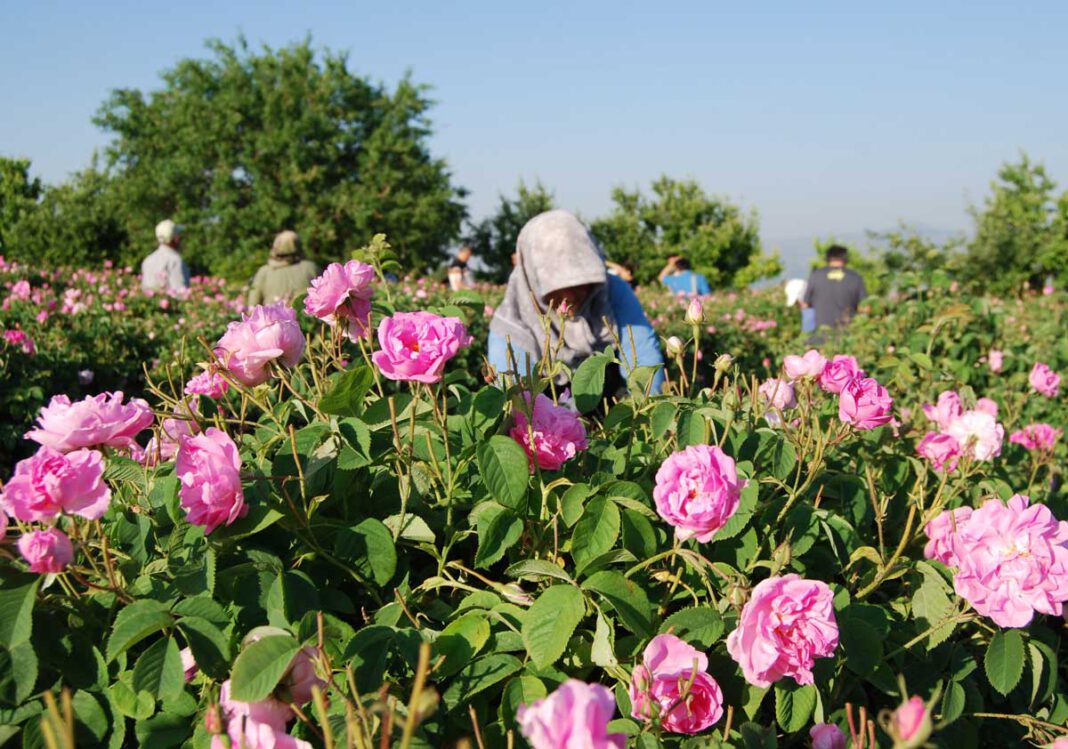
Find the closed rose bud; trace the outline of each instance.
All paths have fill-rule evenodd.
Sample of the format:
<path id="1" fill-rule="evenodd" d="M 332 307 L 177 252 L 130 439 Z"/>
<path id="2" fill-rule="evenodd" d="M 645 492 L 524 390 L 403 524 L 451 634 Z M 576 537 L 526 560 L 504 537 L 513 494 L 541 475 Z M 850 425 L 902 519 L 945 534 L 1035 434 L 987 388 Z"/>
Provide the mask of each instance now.
<path id="1" fill-rule="evenodd" d="M 215 735 L 222 733 L 223 729 L 219 706 L 216 704 L 209 706 L 204 715 L 204 727 L 208 734 Z"/>
<path id="2" fill-rule="evenodd" d="M 722 373 L 728 370 L 731 366 L 734 360 L 730 354 L 721 354 L 716 359 L 714 363 L 714 369 L 717 371 Z"/>
<path id="3" fill-rule="evenodd" d="M 692 325 L 698 325 L 702 324 L 705 318 L 704 314 L 703 305 L 699 299 L 695 298 L 689 303 L 685 317 L 686 321 Z"/>
<path id="4" fill-rule="evenodd" d="M 933 728 L 929 711 L 923 700 L 917 696 L 913 696 L 895 710 L 891 718 L 890 731 L 891 735 L 894 740 L 894 749 L 916 749 L 924 744 L 931 735 Z"/>
<path id="5" fill-rule="evenodd" d="M 671 336 L 666 341 L 666 351 L 669 356 L 675 357 L 682 354 L 684 347 L 683 342 L 676 336 Z"/>

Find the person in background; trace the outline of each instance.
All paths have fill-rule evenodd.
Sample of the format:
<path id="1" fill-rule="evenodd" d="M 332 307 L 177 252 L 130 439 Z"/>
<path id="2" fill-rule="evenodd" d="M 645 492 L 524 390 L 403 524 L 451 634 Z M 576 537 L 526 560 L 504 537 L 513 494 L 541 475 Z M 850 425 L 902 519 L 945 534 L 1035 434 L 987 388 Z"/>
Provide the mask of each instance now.
<path id="1" fill-rule="evenodd" d="M 320 272 L 315 263 L 303 258 L 299 237 L 296 232 L 288 230 L 280 233 L 274 239 L 267 263 L 259 268 L 252 281 L 247 300 L 249 306 L 272 303 L 279 300 L 290 301 L 307 290 L 311 282 Z"/>
<path id="2" fill-rule="evenodd" d="M 456 291 L 467 288 L 472 288 L 474 284 L 468 265 L 472 255 L 472 251 L 471 247 L 467 245 L 463 245 L 458 251 L 448 268 L 448 279 L 451 290 Z"/>
<path id="3" fill-rule="evenodd" d="M 684 294 L 705 296 L 711 293 L 710 287 L 704 275 L 693 271 L 688 260 L 684 257 L 679 255 L 673 255 L 668 258 L 667 263 L 658 275 L 659 280 L 669 289 L 676 294 Z"/>
<path id="4" fill-rule="evenodd" d="M 826 266 L 813 271 L 808 279 L 806 291 L 801 298 L 803 308 L 814 309 L 815 327 L 841 328 L 847 325 L 856 313 L 860 302 L 866 295 L 866 288 L 862 277 L 854 271 L 846 267 L 848 260 L 848 249 L 840 245 L 833 245 L 826 250 Z"/>
<path id="5" fill-rule="evenodd" d="M 634 279 L 632 270 L 628 265 L 606 260 L 606 268 L 608 273 L 618 277 L 625 281 L 630 285 L 632 289 L 637 285 Z"/>
<path id="6" fill-rule="evenodd" d="M 182 227 L 167 219 L 159 223 L 154 230 L 159 247 L 144 259 L 141 266 L 142 288 L 147 291 L 184 291 L 189 288 L 190 280 L 189 269 L 179 251 L 182 235 Z"/>
<path id="7" fill-rule="evenodd" d="M 623 378 L 636 366 L 657 366 L 650 392 L 659 393 L 664 380 L 663 360 L 655 333 L 631 287 L 621 278 L 607 273 L 603 253 L 588 229 L 570 212 L 555 209 L 535 216 L 524 226 L 517 239 L 517 263 L 510 276 L 506 292 L 490 323 L 487 359 L 500 378 L 506 373 L 525 378 L 547 349 L 573 371 L 592 354 L 615 347 L 618 339 L 623 351 L 616 351 L 625 371 L 606 372 L 605 397 L 614 396 L 623 386 Z M 561 375 L 556 384 L 564 386 L 567 380 Z"/>
<path id="8" fill-rule="evenodd" d="M 807 282 L 803 279 L 794 278 L 787 281 L 784 286 L 784 291 L 786 298 L 786 303 L 788 307 L 797 307 L 800 309 L 801 321 L 801 332 L 808 333 L 814 331 L 816 327 L 815 320 L 815 313 L 814 309 L 803 306 L 802 302 L 807 286 Z"/>

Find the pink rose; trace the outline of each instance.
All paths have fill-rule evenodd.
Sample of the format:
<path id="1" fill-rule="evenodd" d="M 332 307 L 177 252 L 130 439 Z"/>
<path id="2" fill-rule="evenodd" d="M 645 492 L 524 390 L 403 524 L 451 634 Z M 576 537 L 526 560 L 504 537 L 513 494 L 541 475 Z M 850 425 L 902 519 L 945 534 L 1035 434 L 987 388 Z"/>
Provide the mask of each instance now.
<path id="1" fill-rule="evenodd" d="M 569 679 L 548 696 L 529 705 L 522 705 L 517 709 L 516 720 L 522 733 L 533 749 L 559 749 L 572 747 L 586 749 L 624 749 L 626 742 L 625 734 L 607 734 L 607 727 L 615 711 L 616 705 L 611 691 L 600 684 L 587 684 L 575 679 Z"/>
<path id="2" fill-rule="evenodd" d="M 288 367 L 293 367 L 299 362 L 305 349 L 306 341 L 297 322 L 295 311 L 283 302 L 277 302 L 271 305 L 256 306 L 242 316 L 242 320 L 229 323 L 226 331 L 216 344 L 215 354 L 236 380 L 249 387 L 265 383 L 270 377 L 269 365 L 278 362 Z"/>
<path id="3" fill-rule="evenodd" d="M 890 422 L 892 418 L 892 399 L 885 388 L 872 378 L 857 378 L 848 383 L 839 394 L 839 417 L 842 422 L 863 430 L 872 429 Z"/>
<path id="4" fill-rule="evenodd" d="M 794 408 L 797 404 L 793 385 L 789 381 L 770 378 L 759 387 L 759 392 L 772 408 L 783 410 Z"/>
<path id="5" fill-rule="evenodd" d="M 935 559 L 949 566 L 956 566 L 957 562 L 953 547 L 953 539 L 956 533 L 966 524 L 973 512 L 972 508 L 964 506 L 953 510 L 943 511 L 926 525 L 924 529 L 929 540 L 924 549 L 924 554 L 927 559 Z"/>
<path id="6" fill-rule="evenodd" d="M 285 732 L 287 723 L 296 716 L 288 705 L 272 697 L 253 703 L 238 702 L 230 699 L 230 680 L 228 678 L 220 687 L 220 705 L 227 719 L 231 721 L 241 718 L 246 718 L 257 723 L 269 726 L 278 731 Z"/>
<path id="7" fill-rule="evenodd" d="M 961 453 L 960 446 L 954 438 L 948 435 L 931 432 L 927 432 L 916 448 L 917 453 L 931 462 L 935 470 L 949 472 L 954 471 Z"/>
<path id="8" fill-rule="evenodd" d="M 705 316 L 702 303 L 699 298 L 694 297 L 689 303 L 685 316 L 686 322 L 692 325 L 697 326 L 702 324 Z"/>
<path id="9" fill-rule="evenodd" d="M 989 353 L 988 358 L 988 364 L 991 371 L 996 374 L 1000 373 L 1003 369 L 1004 355 L 1001 350 L 992 349 Z"/>
<path id="10" fill-rule="evenodd" d="M 210 426 L 204 433 L 193 437 L 186 436 L 180 437 L 175 472 L 180 481 L 179 494 L 180 502 L 191 524 L 203 526 L 208 535 L 221 525 L 229 525 L 247 513 L 240 476 L 242 462 L 237 447 L 227 434 Z"/>
<path id="11" fill-rule="evenodd" d="M 312 280 L 304 304 L 305 312 L 333 326 L 339 321 L 345 321 L 347 336 L 354 342 L 370 332 L 369 322 L 375 272 L 373 267 L 352 259 L 345 264 L 331 263 L 320 276 Z"/>
<path id="12" fill-rule="evenodd" d="M 675 536 L 680 540 L 694 538 L 706 544 L 737 510 L 744 481 L 739 481 L 734 460 L 716 446 L 692 445 L 668 457 L 658 470 L 653 496 L 657 511 L 663 519 L 675 528 Z"/>
<path id="13" fill-rule="evenodd" d="M 49 521 L 62 511 L 90 519 L 98 519 L 104 515 L 110 503 L 111 492 L 103 480 L 104 465 L 101 453 L 91 450 L 81 449 L 65 454 L 43 445 L 33 456 L 19 462 L 12 477 L 0 492 L 0 503 L 7 514 L 25 522 Z"/>
<path id="14" fill-rule="evenodd" d="M 1056 397 L 1059 391 L 1060 377 L 1044 363 L 1036 362 L 1029 376 L 1029 381 L 1033 389 L 1037 392 L 1048 397 Z"/>
<path id="15" fill-rule="evenodd" d="M 975 410 L 981 411 L 987 413 L 996 418 L 998 415 L 998 406 L 992 399 L 983 397 L 978 399 L 975 406 Z"/>
<path id="16" fill-rule="evenodd" d="M 524 448 L 530 462 L 530 469 L 533 474 L 535 462 L 542 470 L 559 470 L 564 463 L 574 457 L 578 452 L 588 448 L 586 430 L 577 413 L 565 407 L 554 405 L 551 399 L 542 393 L 535 397 L 529 429 L 526 415 L 521 408 L 514 411 L 515 424 L 509 435 Z M 525 393 L 526 402 L 530 403 L 529 393 Z M 533 445 L 530 441 L 533 434 Z"/>
<path id="17" fill-rule="evenodd" d="M 373 353 L 372 359 L 384 376 L 393 380 L 435 383 L 442 379 L 445 363 L 472 342 L 463 323 L 456 317 L 443 317 L 423 311 L 409 313 L 401 312 L 381 320 L 378 329 L 378 339 L 381 349 Z"/>
<path id="18" fill-rule="evenodd" d="M 848 383 L 855 379 L 866 377 L 865 372 L 861 370 L 855 358 L 847 355 L 836 355 L 825 367 L 819 378 L 819 387 L 826 392 L 836 394 L 841 393 Z"/>
<path id="19" fill-rule="evenodd" d="M 17 547 L 22 557 L 29 565 L 30 571 L 40 574 L 62 572 L 73 559 L 73 547 L 69 538 L 55 527 L 44 530 L 31 531 L 22 535 L 17 542 Z"/>
<path id="20" fill-rule="evenodd" d="M 644 650 L 643 663 L 634 669 L 630 686 L 633 717 L 646 722 L 656 721 L 663 729 L 672 733 L 695 734 L 716 723 L 722 715 L 722 693 L 718 684 L 707 671 L 708 663 L 707 656 L 672 634 L 662 634 L 654 638 Z M 689 683 L 689 689 L 682 690 Z"/>
<path id="21" fill-rule="evenodd" d="M 183 436 L 190 436 L 199 432 L 200 428 L 194 416 L 199 414 L 195 401 L 178 402 L 175 408 L 174 416 L 162 420 L 158 437 L 152 437 L 145 451 L 146 464 L 155 465 L 157 461 L 165 462 L 174 458 L 177 453 L 180 441 Z"/>
<path id="22" fill-rule="evenodd" d="M 184 674 L 184 679 L 187 683 L 195 677 L 199 670 L 194 657 L 190 648 L 186 647 L 180 651 L 180 656 Z"/>
<path id="23" fill-rule="evenodd" d="M 940 394 L 936 405 L 924 404 L 923 410 L 928 419 L 935 422 L 941 430 L 945 430 L 954 419 L 960 416 L 963 411 L 958 394 L 954 391 L 945 391 Z"/>
<path id="24" fill-rule="evenodd" d="M 923 745 L 930 736 L 933 729 L 929 713 L 926 705 L 920 697 L 914 696 L 894 710 L 891 722 L 891 734 L 895 742 L 895 747 L 902 749 L 915 749 Z"/>
<path id="25" fill-rule="evenodd" d="M 1011 434 L 1009 438 L 1010 443 L 1018 444 L 1031 451 L 1051 452 L 1060 438 L 1062 431 L 1044 423 L 1029 424 L 1021 430 Z"/>
<path id="26" fill-rule="evenodd" d="M 1000 455 L 1004 434 L 1004 428 L 997 423 L 995 417 L 984 411 L 973 410 L 965 412 L 953 420 L 944 432 L 955 439 L 960 446 L 962 455 L 969 456 L 976 460 L 984 461 Z"/>
<path id="27" fill-rule="evenodd" d="M 783 361 L 786 376 L 793 380 L 804 378 L 816 378 L 821 376 L 827 364 L 827 360 L 816 349 L 811 349 L 801 356 L 787 355 Z"/>
<path id="28" fill-rule="evenodd" d="M 106 446 L 128 449 L 134 445 L 134 437 L 153 423 L 154 417 L 150 406 L 143 399 L 132 399 L 124 405 L 122 391 L 111 393 L 106 392 L 72 403 L 66 395 L 54 395 L 48 405 L 42 408 L 37 421 L 39 427 L 26 433 L 25 437 L 62 452 L 67 452 L 85 447 Z"/>
<path id="29" fill-rule="evenodd" d="M 230 387 L 229 382 L 220 374 L 209 369 L 194 376 L 186 383 L 184 390 L 185 394 L 192 395 L 202 394 L 216 400 L 222 397 Z"/>
<path id="30" fill-rule="evenodd" d="M 836 724 L 819 723 L 812 726 L 809 733 L 812 744 L 812 749 L 846 749 L 846 736 Z"/>
<path id="31" fill-rule="evenodd" d="M 210 749 L 233 749 L 239 747 L 243 749 L 312 749 L 312 744 L 286 734 L 284 728 L 280 729 L 269 724 L 259 723 L 248 717 L 232 718 L 227 727 L 228 745 L 219 734 L 211 738 Z"/>
<path id="32" fill-rule="evenodd" d="M 282 684 L 288 691 L 291 703 L 298 705 L 304 705 L 313 699 L 312 688 L 317 686 L 322 691 L 327 683 L 316 675 L 315 660 L 318 654 L 317 649 L 306 645 L 294 657 L 287 671 L 282 680 Z"/>
<path id="33" fill-rule="evenodd" d="M 833 605 L 833 594 L 825 582 L 804 579 L 795 574 L 768 578 L 755 587 L 739 618 L 737 627 L 727 638 L 727 651 L 741 667 L 746 681 L 757 687 L 766 687 L 788 675 L 801 685 L 813 683 L 812 668 L 817 657 L 832 657 L 838 644 L 838 630 Z"/>

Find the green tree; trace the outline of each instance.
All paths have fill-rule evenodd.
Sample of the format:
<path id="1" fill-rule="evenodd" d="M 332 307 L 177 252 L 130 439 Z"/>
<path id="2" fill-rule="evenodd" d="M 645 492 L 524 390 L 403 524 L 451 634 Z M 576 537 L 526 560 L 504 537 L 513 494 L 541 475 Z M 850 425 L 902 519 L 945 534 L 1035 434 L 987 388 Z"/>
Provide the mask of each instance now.
<path id="1" fill-rule="evenodd" d="M 494 214 L 471 226 L 467 241 L 473 252 L 486 267 L 487 279 L 497 282 L 505 282 L 512 269 L 512 255 L 516 250 L 516 243 L 520 231 L 531 218 L 554 207 L 554 195 L 538 181 L 530 188 L 521 180 L 517 186 L 515 198 L 510 198 L 503 194 L 499 195 L 499 204 Z"/>
<path id="2" fill-rule="evenodd" d="M 0 252 L 10 252 L 10 234 L 18 221 L 23 217 L 35 209 L 42 193 L 42 186 L 39 179 L 29 177 L 30 159 L 0 157 Z"/>
<path id="3" fill-rule="evenodd" d="M 709 196 L 695 180 L 677 180 L 663 176 L 652 184 L 652 197 L 618 187 L 612 193 L 614 208 L 611 214 L 592 223 L 591 228 L 603 246 L 609 259 L 630 265 L 639 283 L 653 281 L 669 256 L 675 254 L 686 255 L 695 270 L 705 275 L 712 286 L 744 286 L 761 278 L 773 276 L 781 271 L 781 264 L 775 255 L 762 254 L 755 211 L 745 215 L 740 208 L 724 199 Z"/>
<path id="4" fill-rule="evenodd" d="M 917 288 L 948 282 L 949 274 L 958 275 L 961 262 L 961 247 L 964 239 L 954 237 L 940 244 L 925 236 L 916 229 L 902 223 L 895 229 L 884 232 L 867 232 L 869 242 L 868 255 L 876 259 L 888 276 L 887 281 L 898 288 Z"/>
<path id="5" fill-rule="evenodd" d="M 115 90 L 94 121 L 114 137 L 106 150 L 109 172 L 125 211 L 125 228 L 134 245 L 128 251 L 138 258 L 154 244 L 153 225 L 168 216 L 185 225 L 185 251 L 193 268 L 244 278 L 265 260 L 274 233 L 289 227 L 299 232 L 310 255 L 317 260 L 340 260 L 374 233 L 385 232 L 403 265 L 418 271 L 439 261 L 464 220 L 463 191 L 453 185 L 445 161 L 431 157 L 427 142 L 431 133 L 426 90 L 405 77 L 392 91 L 350 72 L 346 55 L 313 50 L 308 41 L 281 49 L 264 47 L 256 53 L 243 38 L 231 47 L 217 40 L 208 43 L 209 59 L 185 59 L 162 74 L 163 88 L 147 94 L 135 89 Z"/>

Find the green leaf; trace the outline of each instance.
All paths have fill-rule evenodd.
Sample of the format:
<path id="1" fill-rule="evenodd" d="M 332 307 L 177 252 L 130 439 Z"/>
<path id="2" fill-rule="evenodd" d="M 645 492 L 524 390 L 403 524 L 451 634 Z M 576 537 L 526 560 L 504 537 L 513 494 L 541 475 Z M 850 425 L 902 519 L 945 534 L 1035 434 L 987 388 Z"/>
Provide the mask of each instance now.
<path id="1" fill-rule="evenodd" d="M 37 655 L 31 642 L 27 641 L 10 648 L 0 645 L 0 704 L 14 707 L 23 703 L 34 690 L 39 672 Z"/>
<path id="2" fill-rule="evenodd" d="M 270 694 L 284 674 L 293 658 L 300 649 L 300 643 L 292 637 L 284 635 L 270 635 L 250 644 L 238 655 L 234 663 L 231 679 L 231 696 L 233 700 L 243 702 L 256 702 L 265 698 Z"/>
<path id="3" fill-rule="evenodd" d="M 138 746 L 150 746 L 154 749 L 169 749 L 173 747 L 180 747 L 192 734 L 194 723 L 186 716 L 182 716 L 166 713 L 162 713 L 146 720 L 138 721 L 135 725 L 135 731 L 138 741 Z"/>
<path id="4" fill-rule="evenodd" d="M 948 724 L 960 717 L 964 710 L 966 705 L 966 694 L 962 685 L 955 681 L 950 681 L 947 685 L 945 690 L 942 696 L 940 710 L 940 722 Z"/>
<path id="5" fill-rule="evenodd" d="M 523 668 L 522 662 L 513 655 L 494 653 L 473 661 L 458 674 L 443 695 L 442 700 L 450 711 L 469 701 L 477 694 L 500 682 Z"/>
<path id="6" fill-rule="evenodd" d="M 470 415 L 472 426 L 481 433 L 485 433 L 500 417 L 503 412 L 506 401 L 506 395 L 497 387 L 484 387 L 475 394 L 472 403 L 472 409 Z"/>
<path id="7" fill-rule="evenodd" d="M 136 719 L 142 719 L 150 717 L 153 713 L 155 708 L 155 702 L 152 696 L 147 692 L 134 692 L 128 681 L 129 672 L 125 672 L 126 679 L 118 679 L 108 688 L 108 692 L 115 709 L 124 716 Z"/>
<path id="8" fill-rule="evenodd" d="M 507 576 L 519 579 L 528 579 L 555 578 L 569 583 L 573 580 L 566 571 L 558 565 L 545 560 L 523 560 L 512 565 L 504 572 Z"/>
<path id="9" fill-rule="evenodd" d="M 793 471 L 797 462 L 796 451 L 792 443 L 784 438 L 780 437 L 774 441 L 771 447 L 763 458 L 768 461 L 772 475 L 781 480 L 785 481 Z"/>
<path id="10" fill-rule="evenodd" d="M 479 543 L 475 558 L 476 567 L 487 568 L 501 559 L 505 554 L 521 537 L 523 529 L 523 521 L 514 513 L 499 505 L 490 503 L 479 513 L 477 522 Z"/>
<path id="11" fill-rule="evenodd" d="M 173 624 L 173 617 L 164 605 L 154 600 L 147 599 L 133 602 L 120 611 L 117 616 L 107 643 L 106 657 L 109 662 L 146 637 Z"/>
<path id="12" fill-rule="evenodd" d="M 319 401 L 319 409 L 325 413 L 340 416 L 357 416 L 362 412 L 364 399 L 374 382 L 372 370 L 365 365 L 358 365 L 342 373 L 331 390 Z"/>
<path id="13" fill-rule="evenodd" d="M 434 644 L 435 655 L 444 656 L 445 660 L 435 673 L 445 678 L 460 670 L 476 656 L 489 639 L 490 633 L 490 624 L 483 612 L 470 612 L 451 622 L 438 637 Z"/>
<path id="14" fill-rule="evenodd" d="M 591 647 L 591 659 L 593 663 L 603 668 L 610 668 L 619 665 L 614 653 L 614 629 L 605 618 L 599 612 L 596 617 L 594 636 Z"/>
<path id="15" fill-rule="evenodd" d="M 1001 694 L 1007 696 L 1018 683 L 1023 673 L 1025 653 L 1023 638 L 1018 630 L 1010 629 L 997 632 L 988 645 L 984 659 L 984 669 L 991 686 Z"/>
<path id="16" fill-rule="evenodd" d="M 794 733 L 799 731 L 808 724 L 816 704 L 817 696 L 815 686 L 811 685 L 801 686 L 790 686 L 786 684 L 786 680 L 781 680 L 774 687 L 776 706 L 775 704 L 776 719 L 780 727 L 787 733 Z"/>
<path id="17" fill-rule="evenodd" d="M 107 712 L 103 708 L 95 695 L 83 690 L 79 690 L 73 695 L 72 702 L 75 718 L 76 739 L 80 739 L 82 743 L 86 744 L 102 742 L 108 730 L 110 722 Z"/>
<path id="18" fill-rule="evenodd" d="M 625 627 L 644 639 L 652 635 L 652 608 L 644 589 L 616 570 L 604 570 L 593 575 L 583 582 L 582 587 L 602 595 L 616 612 Z"/>
<path id="19" fill-rule="evenodd" d="M 175 698 L 184 688 L 184 671 L 178 646 L 172 637 L 157 641 L 147 648 L 138 659 L 134 667 L 132 684 L 135 692 L 146 691 L 156 699 L 163 700 Z"/>
<path id="20" fill-rule="evenodd" d="M 289 625 L 296 625 L 306 613 L 319 609 L 320 605 L 318 587 L 304 572 L 289 570 L 278 575 L 269 588 L 266 604 L 269 624 L 284 629 Z"/>
<path id="21" fill-rule="evenodd" d="M 918 567 L 923 574 L 923 582 L 913 595 L 912 602 L 912 612 L 919 633 L 930 629 L 927 648 L 931 650 L 949 637 L 955 626 L 952 620 L 956 607 L 947 593 L 949 587 L 933 569 L 921 563 Z"/>
<path id="22" fill-rule="evenodd" d="M 571 379 L 571 389 L 577 410 L 581 413 L 587 413 L 595 409 L 604 394 L 605 376 L 605 371 L 608 365 L 613 361 L 611 357 L 603 355 L 595 355 L 587 358 L 578 367 Z"/>
<path id="23" fill-rule="evenodd" d="M 534 663 L 540 667 L 550 666 L 562 655 L 575 629 L 585 614 L 585 603 L 581 592 L 572 585 L 560 584 L 544 590 L 523 617 L 522 632 L 523 642 Z"/>
<path id="24" fill-rule="evenodd" d="M 335 553 L 337 557 L 352 564 L 361 575 L 372 580 L 380 586 L 384 586 L 396 573 L 397 557 L 393 536 L 389 528 L 378 519 L 369 518 L 350 528 L 342 529 L 337 535 L 335 542 Z"/>
<path id="25" fill-rule="evenodd" d="M 882 637 L 871 624 L 860 618 L 847 616 L 841 619 L 839 632 L 841 645 L 846 656 L 845 664 L 852 671 L 861 677 L 870 675 L 883 659 Z"/>
<path id="26" fill-rule="evenodd" d="M 536 701 L 547 696 L 547 690 L 543 682 L 534 676 L 522 675 L 509 681 L 503 692 L 501 704 L 501 716 L 507 726 L 515 726 L 515 718 L 518 708 L 523 705 L 530 705 Z"/>
<path id="27" fill-rule="evenodd" d="M 11 575 L 5 577 L 0 593 L 0 645 L 13 648 L 29 640 L 32 632 L 32 614 L 37 588 L 41 579 L 40 575 Z"/>
<path id="28" fill-rule="evenodd" d="M 435 535 L 425 520 L 414 514 L 409 512 L 402 515 L 398 513 L 385 518 L 383 522 L 396 537 L 417 543 L 435 543 L 436 539 Z"/>
<path id="29" fill-rule="evenodd" d="M 683 640 L 702 649 L 707 650 L 718 642 L 724 630 L 724 623 L 719 612 L 709 606 L 702 606 L 683 609 L 673 614 L 664 620 L 660 628 L 660 633 L 671 633 Z"/>
<path id="30" fill-rule="evenodd" d="M 225 679 L 229 670 L 229 642 L 222 630 L 209 620 L 195 616 L 185 616 L 177 621 L 176 626 L 186 639 L 198 668 L 210 677 L 220 680 Z"/>
<path id="31" fill-rule="evenodd" d="M 740 492 L 739 505 L 735 512 L 722 527 L 718 530 L 713 538 L 714 541 L 722 541 L 735 537 L 746 528 L 756 508 L 760 483 L 754 479 L 750 479 L 748 483 Z"/>
<path id="32" fill-rule="evenodd" d="M 501 435 L 495 435 L 478 445 L 476 453 L 479 472 L 484 483 L 494 497 L 501 505 L 514 510 L 523 510 L 529 481 L 529 463 L 525 452 L 512 438 Z"/>
<path id="33" fill-rule="evenodd" d="M 571 545 L 571 552 L 580 571 L 584 564 L 610 550 L 617 539 L 620 529 L 620 513 L 616 504 L 602 495 L 588 502 L 581 518 L 575 527 Z"/>

